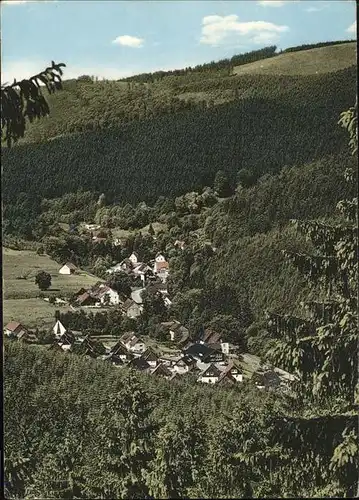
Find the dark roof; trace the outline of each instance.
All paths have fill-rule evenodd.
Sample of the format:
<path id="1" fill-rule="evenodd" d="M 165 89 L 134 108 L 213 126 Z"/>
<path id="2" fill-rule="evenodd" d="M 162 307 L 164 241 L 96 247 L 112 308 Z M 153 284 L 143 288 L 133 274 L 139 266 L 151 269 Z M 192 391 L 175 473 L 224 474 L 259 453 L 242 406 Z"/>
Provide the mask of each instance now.
<path id="1" fill-rule="evenodd" d="M 148 362 L 140 357 L 139 357 L 131 360 L 128 365 L 129 367 L 140 370 L 146 370 L 150 368 L 150 365 L 147 363 Z"/>
<path id="2" fill-rule="evenodd" d="M 103 358 L 105 361 L 109 361 L 118 365 L 124 364 L 123 363 L 123 362 L 119 356 L 113 353 L 106 354 L 108 355 L 103 356 Z"/>
<path id="3" fill-rule="evenodd" d="M 147 361 L 157 361 L 159 358 L 155 351 L 150 347 L 148 347 L 145 352 L 140 356 Z"/>
<path id="4" fill-rule="evenodd" d="M 212 363 L 200 374 L 201 377 L 206 376 L 214 377 L 218 377 L 221 375 L 221 371 Z"/>
<path id="5" fill-rule="evenodd" d="M 185 354 L 192 355 L 197 355 L 203 357 L 207 356 L 215 351 L 206 345 L 204 344 L 199 343 L 195 343 L 190 346 L 185 350 Z"/>
<path id="6" fill-rule="evenodd" d="M 154 375 L 162 376 L 166 376 L 170 377 L 171 375 L 171 371 L 163 364 L 161 363 L 157 365 L 157 366 L 152 372 L 151 374 Z"/>
<path id="7" fill-rule="evenodd" d="M 192 357 L 188 355 L 184 355 L 181 359 L 176 362 L 175 365 L 182 364 L 187 365 L 185 366 L 190 366 L 196 362 Z"/>
<path id="8" fill-rule="evenodd" d="M 232 375 L 228 372 L 224 371 L 225 372 L 222 372 L 217 383 L 221 384 L 232 385 L 236 383 L 236 381 Z"/>
<path id="9" fill-rule="evenodd" d="M 120 339 L 110 350 L 110 352 L 115 355 L 122 354 L 127 354 L 128 352 L 126 348 L 123 344 L 121 340 Z"/>
<path id="10" fill-rule="evenodd" d="M 234 359 L 235 360 L 231 360 L 228 365 L 223 372 L 231 374 L 229 373 L 234 369 L 238 370 L 241 373 L 243 373 L 243 369 L 238 360 Z"/>

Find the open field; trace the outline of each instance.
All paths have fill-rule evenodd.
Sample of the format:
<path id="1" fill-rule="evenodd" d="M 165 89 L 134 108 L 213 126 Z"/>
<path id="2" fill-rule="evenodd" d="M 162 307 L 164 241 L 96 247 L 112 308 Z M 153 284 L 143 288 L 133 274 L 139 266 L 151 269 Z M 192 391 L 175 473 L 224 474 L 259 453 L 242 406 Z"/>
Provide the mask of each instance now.
<path id="1" fill-rule="evenodd" d="M 54 325 L 54 319 L 55 311 L 59 310 L 65 313 L 70 307 L 61 307 L 50 304 L 39 298 L 29 298 L 23 299 L 19 298 L 17 299 L 4 299 L 3 304 L 3 325 L 7 324 L 10 321 L 18 321 L 27 327 L 32 328 L 38 327 L 40 329 L 49 327 Z"/>
<path id="2" fill-rule="evenodd" d="M 97 282 L 99 278 L 92 276 L 81 270 L 77 273 L 73 275 L 60 275 L 58 272 L 61 266 L 46 255 L 38 255 L 34 252 L 30 251 L 19 251 L 5 248 L 3 251 L 3 263 L 4 299 L 17 299 L 34 298 L 38 297 L 39 293 L 38 287 L 35 283 L 35 276 L 38 271 L 43 270 L 51 274 L 52 278 L 52 284 L 47 293 L 66 296 L 76 292 L 79 288 L 91 286 Z M 28 273 L 29 274 L 26 280 L 16 278 Z"/>
<path id="3" fill-rule="evenodd" d="M 88 287 L 100 280 L 97 277 L 91 276 L 82 271 L 74 275 L 59 275 L 58 271 L 61 266 L 46 255 L 38 255 L 32 251 L 19 251 L 6 248 L 3 248 L 3 296 L 4 300 L 3 307 L 3 325 L 12 320 L 17 320 L 31 327 L 53 323 L 54 311 L 60 307 L 48 303 L 38 297 L 40 292 L 35 282 L 35 275 L 40 270 L 44 270 L 50 273 L 52 277 L 52 283 L 51 288 L 44 294 L 48 295 L 65 296 L 70 295 L 78 290 L 82 287 Z M 27 275 L 27 279 L 17 279 L 18 276 Z M 60 310 L 67 310 L 64 306 Z"/>
<path id="4" fill-rule="evenodd" d="M 356 64 L 356 42 L 342 44 L 294 52 L 284 53 L 274 57 L 235 67 L 234 71 L 234 75 L 255 74 L 297 75 L 321 74 L 341 70 Z"/>

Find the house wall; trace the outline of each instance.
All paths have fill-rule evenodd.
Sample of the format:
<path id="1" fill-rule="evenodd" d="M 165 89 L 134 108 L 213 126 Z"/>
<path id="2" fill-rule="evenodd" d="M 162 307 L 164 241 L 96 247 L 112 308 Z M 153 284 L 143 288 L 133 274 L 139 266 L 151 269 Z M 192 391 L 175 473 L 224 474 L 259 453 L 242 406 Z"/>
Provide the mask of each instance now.
<path id="1" fill-rule="evenodd" d="M 143 343 L 136 343 L 134 346 L 129 348 L 129 350 L 141 353 L 145 352 L 146 348 L 145 344 Z"/>
<path id="2" fill-rule="evenodd" d="M 173 367 L 174 371 L 175 371 L 180 374 L 188 373 L 189 369 L 189 366 L 182 366 L 176 365 Z"/>
<path id="3" fill-rule="evenodd" d="M 127 313 L 126 313 L 129 318 L 135 318 L 139 316 L 140 316 L 141 312 L 139 308 L 136 306 L 131 306 L 127 311 Z"/>
<path id="4" fill-rule="evenodd" d="M 71 270 L 66 266 L 64 266 L 59 270 L 59 274 L 65 275 L 69 275 L 71 274 Z"/>
<path id="5" fill-rule="evenodd" d="M 133 254 L 132 253 L 130 257 L 129 258 L 129 259 L 132 263 L 136 264 L 138 261 L 137 257 Z"/>
<path id="6" fill-rule="evenodd" d="M 119 303 L 119 296 L 117 292 L 113 290 L 109 290 L 111 291 L 108 291 L 101 297 L 100 301 L 103 305 L 104 304 L 106 303 L 105 296 L 109 296 L 110 298 L 110 299 L 109 303 L 112 305 L 118 305 Z"/>
<path id="7" fill-rule="evenodd" d="M 199 381 L 205 383 L 209 383 L 213 384 L 217 382 L 218 381 L 218 377 L 211 377 L 203 376 L 205 377 L 200 377 Z"/>

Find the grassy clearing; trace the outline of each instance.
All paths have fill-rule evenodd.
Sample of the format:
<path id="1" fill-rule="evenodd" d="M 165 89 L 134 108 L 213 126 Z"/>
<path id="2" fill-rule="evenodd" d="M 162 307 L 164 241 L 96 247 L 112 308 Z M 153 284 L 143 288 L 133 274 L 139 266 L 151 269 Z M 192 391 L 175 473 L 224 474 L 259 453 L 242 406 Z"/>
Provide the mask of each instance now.
<path id="1" fill-rule="evenodd" d="M 52 286 L 44 295 L 66 296 L 70 295 L 81 288 L 90 286 L 97 282 L 98 278 L 81 271 L 77 274 L 68 276 L 57 274 L 61 266 L 47 256 L 41 256 L 32 251 L 24 250 L 20 251 L 3 248 L 3 278 L 4 282 L 3 291 L 4 302 L 3 307 L 3 325 L 12 320 L 17 320 L 30 327 L 53 324 L 54 311 L 60 307 L 52 305 L 39 298 L 39 290 L 35 282 L 35 275 L 40 270 L 44 270 L 50 273 L 52 277 Z M 27 279 L 17 279 L 17 276 L 28 275 Z M 61 310 L 68 309 L 61 306 Z"/>
<path id="2" fill-rule="evenodd" d="M 4 299 L 3 304 L 3 325 L 7 324 L 10 321 L 19 321 L 27 327 L 32 328 L 36 327 L 40 329 L 50 327 L 54 325 L 54 316 L 57 309 L 63 312 L 69 310 L 69 307 L 63 307 L 59 308 L 59 306 L 52 305 L 39 298 L 32 298 L 22 299 Z"/>
<path id="3" fill-rule="evenodd" d="M 251 74 L 299 75 L 322 74 L 341 70 L 356 64 L 356 43 L 349 43 L 312 49 L 303 51 L 281 54 L 272 58 L 258 61 L 234 68 L 234 74 L 238 75 Z"/>
<path id="4" fill-rule="evenodd" d="M 70 295 L 82 287 L 88 287 L 100 280 L 97 277 L 91 276 L 87 273 L 80 270 L 75 275 L 60 275 L 58 272 L 61 266 L 46 255 L 38 255 L 34 252 L 30 251 L 19 251 L 5 248 L 3 251 L 3 263 L 4 299 L 16 299 L 35 298 L 39 296 L 39 291 L 38 287 L 35 283 L 35 276 L 38 271 L 43 270 L 50 273 L 52 277 L 52 284 L 47 294 L 61 295 L 65 296 Z M 26 280 L 16 278 L 28 273 L 29 274 Z"/>

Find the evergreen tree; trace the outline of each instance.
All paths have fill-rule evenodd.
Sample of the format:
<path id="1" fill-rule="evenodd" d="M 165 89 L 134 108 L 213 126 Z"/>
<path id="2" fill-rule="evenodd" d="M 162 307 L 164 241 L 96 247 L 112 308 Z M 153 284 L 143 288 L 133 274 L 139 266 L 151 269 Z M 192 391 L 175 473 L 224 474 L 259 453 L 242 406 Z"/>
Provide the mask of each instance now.
<path id="1" fill-rule="evenodd" d="M 85 476 L 85 493 L 92 498 L 105 498 L 109 499 L 126 498 L 148 498 L 148 490 L 145 479 L 147 466 L 152 456 L 154 429 L 151 420 L 151 410 L 148 395 L 143 391 L 135 374 L 131 370 L 122 381 L 123 389 L 108 400 L 95 422 L 94 431 L 94 438 L 88 451 L 89 456 Z"/>
<path id="2" fill-rule="evenodd" d="M 160 431 L 157 438 L 156 452 L 147 481 L 149 486 L 150 494 L 155 498 L 184 498 L 196 482 L 199 468 L 204 456 L 204 445 L 205 443 L 204 434 L 198 421 L 193 415 L 180 416 L 175 422 L 168 422 Z"/>
<path id="3" fill-rule="evenodd" d="M 279 438 L 296 458 L 287 472 L 287 477 L 293 476 L 299 495 L 326 496 L 329 490 L 333 495 L 355 496 L 358 465 L 358 447 L 357 443 L 358 429 L 357 408 L 358 360 L 357 339 L 358 325 L 357 281 L 358 269 L 358 233 L 357 198 L 340 202 L 337 206 L 343 215 L 341 223 L 333 224 L 315 221 L 295 222 L 299 230 L 311 239 L 316 251 L 314 255 L 285 252 L 286 256 L 307 279 L 314 291 L 305 303 L 306 313 L 299 317 L 268 314 L 270 332 L 278 338 L 270 355 L 276 364 L 297 375 L 298 381 L 294 386 L 292 410 L 285 418 L 278 419 Z M 350 132 L 350 146 L 353 154 L 357 153 L 357 105 L 341 116 L 340 123 Z M 350 183 L 357 177 L 357 172 L 347 170 L 346 177 Z M 307 476 L 309 469 L 313 478 L 312 484 L 308 485 Z"/>
<path id="4" fill-rule="evenodd" d="M 154 228 L 153 227 L 151 222 L 149 225 L 148 233 L 153 237 L 155 234 Z"/>
<path id="5" fill-rule="evenodd" d="M 228 179 L 224 171 L 220 170 L 216 173 L 216 175 L 214 181 L 214 190 L 218 196 L 222 197 L 226 197 L 230 195 L 231 191 Z"/>

